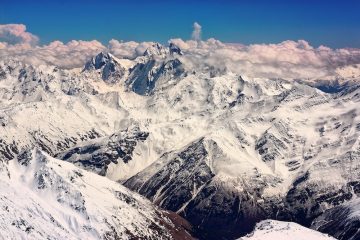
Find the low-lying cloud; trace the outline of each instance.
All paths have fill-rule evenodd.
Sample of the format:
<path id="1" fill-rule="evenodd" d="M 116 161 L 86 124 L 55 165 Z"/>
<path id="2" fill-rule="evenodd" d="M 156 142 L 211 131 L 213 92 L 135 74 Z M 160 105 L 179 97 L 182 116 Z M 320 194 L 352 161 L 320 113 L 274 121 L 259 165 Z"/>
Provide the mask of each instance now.
<path id="1" fill-rule="evenodd" d="M 0 25 L 0 42 L 2 42 L 2 45 L 7 44 L 23 44 L 36 45 L 38 42 L 39 38 L 35 35 L 26 31 L 26 26 L 22 24 L 6 24 L 4 25 Z M 2 46 L 0 45 L 0 47 L 4 47 Z"/>
<path id="2" fill-rule="evenodd" d="M 197 68 L 201 68 L 205 66 L 214 66 L 220 69 L 226 69 L 233 72 L 253 77 L 298 79 L 303 78 L 309 79 L 324 78 L 334 75 L 337 68 L 360 64 L 360 49 L 333 49 L 323 46 L 316 48 L 312 47 L 309 43 L 303 40 L 295 41 L 286 41 L 276 44 L 254 44 L 250 45 L 234 44 L 226 44 L 214 39 L 199 42 L 195 41 L 184 41 L 180 39 L 169 40 L 181 47 L 186 54 L 187 60 Z"/>
<path id="3" fill-rule="evenodd" d="M 113 39 L 109 41 L 109 43 L 108 48 L 111 53 L 116 56 L 120 58 L 134 59 L 135 58 L 143 54 L 146 50 L 149 47 L 154 43 L 152 42 L 140 42 L 140 43 L 132 41 L 128 42 L 123 42 Z"/>
<path id="4" fill-rule="evenodd" d="M 185 54 L 180 58 L 187 66 L 196 70 L 211 67 L 216 69 L 225 70 L 251 77 L 297 79 L 325 79 L 330 76 L 335 76 L 339 68 L 350 67 L 360 63 L 360 49 L 333 49 L 323 46 L 315 48 L 304 40 L 294 41 L 286 41 L 276 44 L 254 44 L 248 45 L 224 43 L 215 39 L 209 39 L 201 42 L 201 26 L 194 22 L 194 31 L 192 35 L 192 40 L 173 39 L 169 41 L 180 47 Z M 55 65 L 64 68 L 84 67 L 85 62 L 101 51 L 108 51 L 119 58 L 133 59 L 143 54 L 153 42 L 124 42 L 113 39 L 105 46 L 96 40 L 90 41 L 73 40 L 67 43 L 56 41 L 41 46 L 37 45 L 38 39 L 35 35 L 27 32 L 25 25 L 14 24 L 0 25 L 0 59 L 13 58 L 36 65 L 45 64 Z"/>
<path id="5" fill-rule="evenodd" d="M 95 40 L 93 41 L 79 41 L 73 40 L 65 44 L 59 41 L 54 41 L 47 45 L 39 46 L 31 46 L 27 44 L 18 44 L 12 45 L 8 44 L 4 48 L 0 49 L 0 58 L 2 59 L 11 58 L 25 62 L 30 64 L 39 65 L 43 65 L 48 64 L 58 66 L 62 68 L 72 68 L 84 66 L 82 65 L 93 56 L 106 49 L 101 43 Z"/>

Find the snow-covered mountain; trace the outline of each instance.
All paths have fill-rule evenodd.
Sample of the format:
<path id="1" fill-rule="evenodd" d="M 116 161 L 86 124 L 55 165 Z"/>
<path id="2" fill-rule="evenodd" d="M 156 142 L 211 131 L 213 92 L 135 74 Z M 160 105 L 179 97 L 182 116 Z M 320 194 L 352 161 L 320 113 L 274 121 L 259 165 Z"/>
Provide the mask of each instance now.
<path id="1" fill-rule="evenodd" d="M 184 220 L 170 212 L 163 211 L 153 206 L 150 202 L 120 185 L 104 177 L 80 169 L 70 163 L 54 159 L 38 149 L 18 155 L 16 160 L 10 161 L 7 170 L 0 173 L 0 183 L 1 187 L 0 198 L 1 202 L 0 233 L 1 239 L 140 239 L 192 239 L 191 235 L 184 229 L 189 226 Z"/>
<path id="2" fill-rule="evenodd" d="M 179 213 L 196 228 L 198 236 L 208 239 L 233 239 L 252 231 L 257 222 L 268 218 L 296 222 L 326 232 L 336 237 L 344 233 L 344 228 L 333 232 L 328 228 L 318 224 L 317 220 L 337 215 L 329 212 L 356 200 L 360 193 L 360 118 L 359 114 L 360 86 L 356 77 L 335 82 L 321 80 L 313 82 L 276 79 L 250 78 L 236 74 L 222 67 L 206 66 L 199 68 L 186 58 L 186 53 L 172 43 L 168 48 L 154 42 L 141 56 L 134 59 L 119 59 L 104 51 L 88 61 L 84 68 L 67 70 L 51 66 L 32 66 L 12 60 L 0 60 L 0 157 L 5 167 L 25 151 L 38 147 L 51 156 L 70 162 L 81 168 L 105 176 L 111 180 L 121 182 L 127 187 L 143 195 L 161 207 Z M 351 223 L 346 229 L 348 239 L 355 236 L 355 224 Z"/>
<path id="3" fill-rule="evenodd" d="M 122 66 L 121 60 L 118 59 L 111 54 L 109 53 L 101 52 L 96 56 L 92 58 L 89 62 L 87 62 L 83 71 L 92 72 L 90 71 L 95 71 L 95 73 L 101 74 L 101 77 L 105 82 L 110 83 L 114 83 L 119 82 L 124 76 L 125 78 L 126 71 L 125 67 Z"/>
<path id="4" fill-rule="evenodd" d="M 261 240 L 265 239 L 270 240 L 290 240 L 288 239 L 297 240 L 334 240 L 334 238 L 324 234 L 305 228 L 298 224 L 289 222 L 285 222 L 270 220 L 265 220 L 256 224 L 255 230 L 250 234 L 245 237 L 240 238 L 239 240 Z"/>

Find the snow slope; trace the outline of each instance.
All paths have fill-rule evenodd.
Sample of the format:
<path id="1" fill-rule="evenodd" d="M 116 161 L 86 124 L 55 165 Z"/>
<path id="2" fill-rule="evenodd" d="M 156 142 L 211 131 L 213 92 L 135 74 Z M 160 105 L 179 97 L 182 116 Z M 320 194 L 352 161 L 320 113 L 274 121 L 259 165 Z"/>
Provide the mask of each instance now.
<path id="1" fill-rule="evenodd" d="M 360 118 L 359 114 L 360 88 L 356 78 L 347 79 L 344 68 L 343 78 L 332 84 L 325 81 L 309 82 L 278 79 L 250 78 L 236 74 L 221 66 L 204 66 L 198 68 L 186 59 L 185 54 L 175 46 L 166 47 L 155 43 L 142 55 L 133 60 L 119 59 L 107 53 L 101 53 L 90 60 L 83 69 L 66 70 L 51 66 L 35 67 L 11 60 L 0 62 L 0 159 L 6 161 L 14 159 L 24 150 L 38 147 L 49 154 L 70 162 L 116 181 L 124 182 L 127 187 L 142 194 L 161 207 L 175 211 L 185 217 L 208 239 L 221 237 L 231 239 L 251 231 L 258 221 L 270 218 L 297 222 L 310 227 L 313 220 L 329 210 L 352 200 L 359 195 L 360 176 L 359 145 Z"/>
<path id="2" fill-rule="evenodd" d="M 79 169 L 72 164 L 52 158 L 40 150 L 35 149 L 30 152 L 25 152 L 19 156 L 17 160 L 10 161 L 6 171 L 0 172 L 0 199 L 1 203 L 0 222 L 0 231 L 1 239 L 132 239 L 136 238 L 145 239 L 192 239 L 179 222 L 173 220 L 180 217 L 175 217 L 170 213 L 162 211 L 155 207 L 148 201 L 138 195 L 133 193 L 122 186 L 104 177 Z"/>
<path id="3" fill-rule="evenodd" d="M 329 236 L 310 229 L 305 228 L 298 224 L 290 222 L 284 222 L 272 220 L 265 220 L 256 224 L 256 227 L 252 233 L 246 236 L 239 239 L 240 240 L 265 240 L 263 239 L 272 240 L 290 240 L 288 239 L 295 240 L 334 240 L 335 238 Z"/>

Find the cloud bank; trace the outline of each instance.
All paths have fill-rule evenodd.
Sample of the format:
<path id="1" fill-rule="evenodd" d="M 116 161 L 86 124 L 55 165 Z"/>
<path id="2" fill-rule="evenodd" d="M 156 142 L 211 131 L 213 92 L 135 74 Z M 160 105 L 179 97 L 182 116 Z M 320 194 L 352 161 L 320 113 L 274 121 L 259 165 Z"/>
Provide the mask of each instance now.
<path id="1" fill-rule="evenodd" d="M 28 32 L 26 32 L 26 26 L 22 24 L 8 24 L 4 25 L 0 25 L 0 42 L 2 42 L 2 44 L 23 44 L 36 45 L 38 42 L 39 38 L 36 36 Z"/>
<path id="2" fill-rule="evenodd" d="M 100 42 L 96 41 L 79 41 L 73 40 L 65 44 L 59 41 L 54 41 L 47 45 L 41 46 L 31 46 L 27 44 L 18 44 L 12 45 L 8 44 L 0 50 L 0 59 L 13 58 L 31 64 L 38 65 L 42 65 L 47 64 L 54 65 L 58 66 L 62 68 L 73 68 L 83 66 L 85 62 L 93 56 L 97 54 L 101 51 L 107 49 Z"/>
<path id="3" fill-rule="evenodd" d="M 276 44 L 254 44 L 250 45 L 234 44 L 226 44 L 214 39 L 209 39 L 206 41 L 184 41 L 181 39 L 173 39 L 169 41 L 179 46 L 186 53 L 187 59 L 194 67 L 199 69 L 209 66 L 214 66 L 220 69 L 226 69 L 230 71 L 252 77 L 296 79 L 312 79 L 323 78 L 336 75 L 337 68 L 342 68 L 353 65 L 360 64 L 360 49 L 333 49 L 323 46 L 316 48 L 312 47 L 309 43 L 303 40 L 295 41 L 286 41 Z"/>
<path id="4" fill-rule="evenodd" d="M 303 40 L 295 41 L 286 41 L 276 44 L 254 44 L 248 45 L 224 43 L 215 39 L 209 39 L 201 42 L 201 27 L 198 23 L 194 23 L 194 30 L 191 40 L 174 39 L 168 40 L 181 48 L 185 54 L 180 59 L 190 67 L 197 70 L 211 67 L 216 69 L 225 70 L 252 77 L 295 79 L 325 79 L 330 76 L 334 76 L 338 73 L 340 68 L 350 68 L 354 71 L 360 68 L 360 49 L 333 49 L 323 46 L 316 48 L 312 47 L 309 43 Z M 35 65 L 46 64 L 56 65 L 62 68 L 68 68 L 83 67 L 86 61 L 101 51 L 108 51 L 119 58 L 133 59 L 142 54 L 154 42 L 124 42 L 113 39 L 105 46 L 96 40 L 90 41 L 73 40 L 67 43 L 56 41 L 41 46 L 37 45 L 38 37 L 26 31 L 26 26 L 18 24 L 0 25 L 0 59 L 13 58 Z"/>
<path id="5" fill-rule="evenodd" d="M 118 57 L 121 58 L 133 59 L 143 54 L 146 50 L 149 47 L 154 43 L 152 42 L 142 42 L 140 43 L 132 41 L 128 42 L 123 42 L 113 39 L 109 41 L 108 49 L 113 55 Z"/>

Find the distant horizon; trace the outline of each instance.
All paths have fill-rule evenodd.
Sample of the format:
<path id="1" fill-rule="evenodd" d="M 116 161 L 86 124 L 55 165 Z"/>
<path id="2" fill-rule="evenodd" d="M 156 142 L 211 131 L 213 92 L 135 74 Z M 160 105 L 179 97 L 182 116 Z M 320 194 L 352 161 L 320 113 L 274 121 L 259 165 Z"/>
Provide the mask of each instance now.
<path id="1" fill-rule="evenodd" d="M 213 0 L 192 2 L 188 0 L 182 2 L 161 0 L 152 2 L 140 0 L 135 3 L 127 0 L 121 1 L 110 0 L 103 3 L 98 0 L 80 1 L 50 1 L 41 0 L 34 2 L 1 0 L 0 19 L 0 58 L 4 59 L 11 58 L 35 65 L 53 65 L 68 69 L 81 67 L 92 57 L 102 51 L 107 51 L 119 58 L 134 59 L 141 56 L 155 41 L 165 45 L 171 41 L 183 50 L 182 61 L 200 68 L 205 65 L 255 77 L 275 77 L 291 79 L 305 78 L 310 79 L 330 78 L 344 72 L 350 76 L 358 74 L 360 67 L 360 16 L 357 12 L 360 7 L 360 2 L 348 0 L 342 3 L 334 1 L 318 1 L 314 2 L 294 0 L 289 3 L 285 1 L 277 0 L 270 3 L 263 0 L 250 1 L 246 0 L 240 2 L 227 0 L 222 3 Z"/>
<path id="2" fill-rule="evenodd" d="M 39 38 L 39 45 L 45 45 L 57 40 L 65 43 L 74 40 L 82 40 L 86 41 L 95 40 L 105 44 L 112 39 L 141 42 L 146 41 L 165 43 L 172 38 L 190 39 L 194 22 L 198 22 L 202 27 L 202 39 L 215 38 L 225 43 L 258 44 L 276 44 L 288 40 L 305 40 L 315 47 L 322 45 L 335 49 L 340 48 L 360 48 L 360 15 L 358 11 L 360 7 L 360 1 L 349 0 L 340 2 L 336 1 L 275 1 L 270 2 L 261 0 L 253 1 L 180 1 L 166 1 L 162 0 L 151 2 L 140 0 L 135 3 L 128 1 L 116 1 L 112 0 L 104 2 L 94 0 L 86 1 L 41 1 L 32 2 L 21 0 L 14 1 L 2 0 L 2 5 L 0 11 L 0 25 L 11 24 L 26 24 L 27 30 Z"/>

